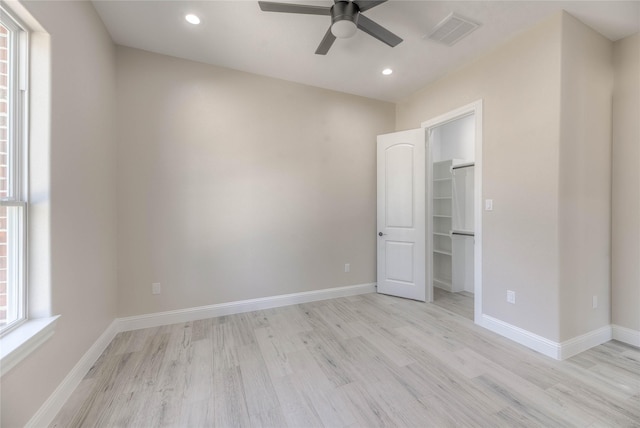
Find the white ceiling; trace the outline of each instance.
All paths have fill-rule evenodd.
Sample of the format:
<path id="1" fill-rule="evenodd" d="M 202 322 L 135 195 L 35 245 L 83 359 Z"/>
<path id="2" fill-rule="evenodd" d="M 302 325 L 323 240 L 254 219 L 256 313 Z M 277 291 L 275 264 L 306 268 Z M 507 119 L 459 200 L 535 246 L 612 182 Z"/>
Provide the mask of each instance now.
<path id="1" fill-rule="evenodd" d="M 392 0 L 363 13 L 405 40 L 396 47 L 391 48 L 359 30 L 352 39 L 338 39 L 326 56 L 314 55 L 315 50 L 330 25 L 330 17 L 308 15 L 262 12 L 256 1 L 237 0 L 229 1 L 186 1 L 148 0 L 144 1 L 92 0 L 115 43 L 154 52 L 387 101 L 399 101 L 429 83 L 499 45 L 509 38 L 562 9 L 614 41 L 640 31 L 640 1 L 458 1 Z M 452 11 L 483 24 L 480 28 L 451 48 L 422 38 Z M 186 13 L 196 13 L 203 22 L 196 27 L 183 20 Z M 333 1 L 303 1 L 279 0 L 283 2 L 329 6 Z M 390 76 L 382 76 L 381 70 L 390 66 L 395 72 Z"/>

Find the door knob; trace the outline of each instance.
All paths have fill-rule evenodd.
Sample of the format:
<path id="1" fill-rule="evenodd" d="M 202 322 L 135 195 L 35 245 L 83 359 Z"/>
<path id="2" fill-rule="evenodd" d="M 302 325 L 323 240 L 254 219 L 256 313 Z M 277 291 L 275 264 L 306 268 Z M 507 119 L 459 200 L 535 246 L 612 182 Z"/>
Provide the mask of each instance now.
<path id="1" fill-rule="evenodd" d="M 380 232 L 377 234 L 381 237 L 385 235 L 388 235 L 382 232 Z"/>

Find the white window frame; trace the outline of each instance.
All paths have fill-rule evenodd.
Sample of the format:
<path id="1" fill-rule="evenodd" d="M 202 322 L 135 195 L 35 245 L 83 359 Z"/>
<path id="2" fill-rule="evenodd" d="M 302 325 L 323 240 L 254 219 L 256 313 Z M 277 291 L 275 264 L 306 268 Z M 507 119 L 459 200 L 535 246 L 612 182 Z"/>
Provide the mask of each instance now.
<path id="1" fill-rule="evenodd" d="M 12 298 L 7 303 L 7 319 L 13 320 L 0 328 L 0 336 L 4 336 L 27 320 L 27 248 L 28 194 L 27 180 L 28 102 L 28 33 L 19 21 L 5 9 L 1 7 L 2 23 L 8 29 L 7 57 L 9 66 L 7 70 L 7 163 L 8 167 L 7 186 L 8 196 L 0 199 L 0 205 L 7 208 L 7 295 Z M 11 209 L 18 211 L 17 215 L 8 215 Z"/>
<path id="2" fill-rule="evenodd" d="M 23 240 L 21 263 L 19 271 L 21 276 L 22 290 L 21 321 L 14 323 L 10 328 L 5 328 L 0 335 L 0 378 L 6 374 L 53 336 L 59 315 L 50 315 L 50 310 L 42 307 L 34 308 L 29 306 L 27 302 L 37 302 L 42 296 L 29 296 L 29 291 L 36 289 L 45 293 L 50 291 L 43 289 L 47 285 L 37 284 L 37 289 L 28 277 L 27 243 L 31 240 L 28 234 L 30 217 L 27 211 L 29 207 L 28 166 L 31 160 L 28 151 L 29 129 L 40 129 L 32 134 L 38 138 L 48 138 L 48 132 L 42 129 L 50 119 L 50 107 L 38 105 L 37 113 L 29 109 L 28 100 L 34 94 L 29 94 L 28 83 L 35 77 L 39 90 L 38 97 L 50 97 L 50 87 L 46 71 L 39 69 L 35 75 L 31 74 L 34 70 L 28 70 L 31 43 L 37 42 L 35 63 L 48 69 L 50 51 L 47 40 L 48 34 L 19 2 L 1 2 L 0 9 L 3 17 L 9 18 L 20 30 L 19 37 L 20 73 L 15 75 L 20 79 L 17 84 L 22 115 L 16 129 L 20 131 L 21 149 L 13 154 L 21 156 L 18 160 L 20 167 L 11 176 L 20 191 L 0 203 L 2 205 L 23 207 L 22 228 L 19 233 Z M 38 114 L 33 124 L 29 118 L 34 114 Z M 38 148 L 42 145 L 43 141 L 38 141 Z M 29 35 L 33 31 L 34 36 Z M 36 124 L 36 128 L 30 127 Z"/>

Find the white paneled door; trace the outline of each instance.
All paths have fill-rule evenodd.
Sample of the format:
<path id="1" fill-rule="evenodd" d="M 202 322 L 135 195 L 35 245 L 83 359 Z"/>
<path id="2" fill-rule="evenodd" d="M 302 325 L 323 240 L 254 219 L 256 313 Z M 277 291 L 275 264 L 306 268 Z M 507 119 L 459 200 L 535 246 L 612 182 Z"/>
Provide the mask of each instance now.
<path id="1" fill-rule="evenodd" d="M 425 137 L 424 128 L 377 136 L 377 224 L 378 228 L 377 267 L 377 292 L 416 300 L 425 301 L 426 295 L 426 261 L 425 198 L 426 194 L 425 169 L 426 162 Z"/>

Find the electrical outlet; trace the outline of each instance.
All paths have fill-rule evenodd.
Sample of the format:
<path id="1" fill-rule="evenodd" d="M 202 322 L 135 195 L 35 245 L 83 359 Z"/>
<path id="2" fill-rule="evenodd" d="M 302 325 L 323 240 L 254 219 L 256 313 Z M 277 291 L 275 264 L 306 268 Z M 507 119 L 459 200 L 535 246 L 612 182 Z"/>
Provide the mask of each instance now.
<path id="1" fill-rule="evenodd" d="M 346 273 L 350 272 L 350 264 L 348 263 L 347 262 L 344 266 L 344 272 Z"/>
<path id="2" fill-rule="evenodd" d="M 152 283 L 152 294 L 156 295 L 161 293 L 161 284 L 159 283 Z"/>
<path id="3" fill-rule="evenodd" d="M 491 199 L 486 199 L 485 202 L 485 211 L 492 211 L 493 209 L 493 200 Z"/>
<path id="4" fill-rule="evenodd" d="M 598 299 L 596 295 L 594 295 L 592 299 L 592 307 L 593 309 L 597 309 L 598 305 Z"/>
<path id="5" fill-rule="evenodd" d="M 515 304 L 515 291 L 507 290 L 507 302 L 513 304 Z"/>

